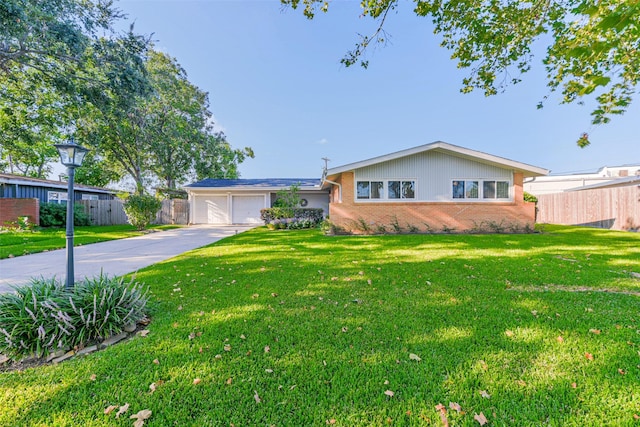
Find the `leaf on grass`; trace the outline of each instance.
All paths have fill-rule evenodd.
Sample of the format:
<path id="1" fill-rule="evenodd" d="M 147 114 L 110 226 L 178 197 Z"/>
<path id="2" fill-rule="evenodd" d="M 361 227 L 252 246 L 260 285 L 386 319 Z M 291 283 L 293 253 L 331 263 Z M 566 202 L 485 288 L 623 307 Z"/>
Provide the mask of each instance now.
<path id="1" fill-rule="evenodd" d="M 189 340 L 193 340 L 195 337 L 196 336 L 195 333 L 193 333 L 193 332 L 189 334 L 188 338 Z"/>
<path id="2" fill-rule="evenodd" d="M 484 371 L 487 371 L 488 370 L 488 366 L 486 362 L 483 360 L 479 360 L 479 363 L 481 367 Z"/>
<path id="3" fill-rule="evenodd" d="M 618 371 L 618 372 L 620 375 L 624 375 L 626 374 L 626 370 L 625 372 L 624 370 L 619 368 Z"/>
<path id="4" fill-rule="evenodd" d="M 161 364 L 160 363 L 158 359 L 157 358 L 153 360 L 153 363 L 157 365 Z"/>
<path id="5" fill-rule="evenodd" d="M 341 331 L 344 333 L 346 333 L 348 330 L 348 328 L 346 327 L 342 327 Z"/>
<path id="6" fill-rule="evenodd" d="M 597 329 L 590 329 L 589 332 L 597 335 L 601 334 L 601 330 Z"/>
<path id="7" fill-rule="evenodd" d="M 270 369 L 268 368 L 264 370 L 266 371 L 264 372 L 269 373 L 273 373 L 273 369 Z"/>
<path id="8" fill-rule="evenodd" d="M 509 330 L 506 330 L 505 333 L 506 336 L 509 337 L 513 337 L 515 335 L 513 331 Z"/>
<path id="9" fill-rule="evenodd" d="M 119 418 L 119 416 L 125 413 L 126 413 L 129 408 L 130 405 L 127 403 L 124 405 L 119 407 L 119 409 L 117 413 L 116 414 L 116 418 Z"/>
<path id="10" fill-rule="evenodd" d="M 146 410 L 142 410 L 135 414 L 130 416 L 130 419 L 137 419 L 134 423 L 134 427 L 140 427 L 144 425 L 144 421 L 151 417 L 152 413 L 152 411 L 145 409 Z"/>
<path id="11" fill-rule="evenodd" d="M 640 415 L 634 413 L 633 418 L 636 420 L 640 420 Z"/>
<path id="12" fill-rule="evenodd" d="M 104 414 L 108 415 L 109 414 L 118 407 L 115 405 L 111 405 L 104 409 Z"/>
<path id="13" fill-rule="evenodd" d="M 142 330 L 138 332 L 139 335 L 143 337 L 146 337 L 150 332 L 149 330 L 145 329 L 146 330 Z"/>
<path id="14" fill-rule="evenodd" d="M 561 336 L 559 336 L 556 338 L 559 343 L 563 343 L 564 342 L 564 338 Z"/>
<path id="15" fill-rule="evenodd" d="M 419 361 L 423 360 L 417 355 L 412 353 L 410 353 L 409 358 L 410 360 L 414 360 L 419 362 Z"/>
<path id="16" fill-rule="evenodd" d="M 97 376 L 95 375 L 97 374 L 92 374 L 90 377 L 90 381 L 96 381 Z"/>
<path id="17" fill-rule="evenodd" d="M 261 403 L 262 401 L 262 400 L 259 396 L 257 391 L 255 391 L 254 398 L 256 402 L 257 403 Z"/>
<path id="18" fill-rule="evenodd" d="M 227 384 L 225 385 L 231 385 L 233 381 L 233 380 L 231 377 L 227 379 L 225 383 Z"/>
<path id="19" fill-rule="evenodd" d="M 156 391 L 157 387 L 156 383 L 154 382 L 149 385 L 150 393 L 154 393 Z"/>
<path id="20" fill-rule="evenodd" d="M 449 427 L 448 418 L 447 420 L 446 411 L 446 407 L 443 405 L 439 403 L 435 408 L 439 413 L 441 421 L 445 427 Z"/>
<path id="21" fill-rule="evenodd" d="M 337 421 L 334 419 L 328 419 L 330 420 L 326 420 L 326 424 L 328 425 L 332 425 L 336 424 Z"/>
<path id="22" fill-rule="evenodd" d="M 202 380 L 200 378 L 196 378 L 193 380 L 193 384 L 196 385 L 200 384 Z"/>
<path id="23" fill-rule="evenodd" d="M 585 354 L 584 354 L 586 359 L 590 360 L 594 360 L 594 356 L 591 353 L 585 352 Z"/>
<path id="24" fill-rule="evenodd" d="M 269 347 L 268 345 L 264 347 L 264 353 L 269 353 L 270 351 L 270 345 Z"/>
<path id="25" fill-rule="evenodd" d="M 240 338 L 244 340 L 246 339 L 246 337 L 243 333 L 241 336 L 240 334 Z"/>
<path id="26" fill-rule="evenodd" d="M 577 383 L 573 382 L 571 385 L 572 388 L 576 389 L 577 387 Z"/>
<path id="27" fill-rule="evenodd" d="M 518 384 L 518 385 L 523 387 L 526 386 L 526 382 L 523 380 L 520 379 L 515 382 Z"/>
<path id="28" fill-rule="evenodd" d="M 482 412 L 479 414 L 474 414 L 474 420 L 475 420 L 482 426 L 488 423 L 488 421 L 484 414 Z"/>
<path id="29" fill-rule="evenodd" d="M 228 352 L 231 351 L 231 345 L 229 344 L 225 344 L 223 348 L 225 352 L 226 351 Z"/>
<path id="30" fill-rule="evenodd" d="M 394 392 L 390 390 L 387 390 L 383 393 L 386 395 L 390 397 L 393 397 L 394 396 Z"/>
<path id="31" fill-rule="evenodd" d="M 480 394 L 483 398 L 487 398 L 487 399 L 491 397 L 486 390 L 482 390 L 481 389 Z"/>
<path id="32" fill-rule="evenodd" d="M 461 412 L 461 406 L 456 402 L 450 402 L 449 405 L 449 407 L 457 412 Z"/>

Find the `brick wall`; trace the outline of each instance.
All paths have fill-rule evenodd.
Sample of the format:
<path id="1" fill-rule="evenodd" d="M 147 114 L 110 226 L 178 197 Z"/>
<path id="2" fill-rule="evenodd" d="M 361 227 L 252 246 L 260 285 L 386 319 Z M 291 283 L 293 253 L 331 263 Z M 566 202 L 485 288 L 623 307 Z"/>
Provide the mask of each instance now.
<path id="1" fill-rule="evenodd" d="M 18 217 L 27 216 L 30 222 L 36 225 L 39 225 L 39 200 L 36 198 L 0 198 L 0 225 L 17 221 Z"/>
<path id="2" fill-rule="evenodd" d="M 339 181 L 342 185 L 342 203 L 337 203 L 333 196 L 329 211 L 331 222 L 351 230 L 357 228 L 357 223 L 362 219 L 373 229 L 379 225 L 384 225 L 387 230 L 392 230 L 391 224 L 396 220 L 403 229 L 407 229 L 410 225 L 416 227 L 422 231 L 434 231 L 453 230 L 458 232 L 481 228 L 490 231 L 497 225 L 508 231 L 514 227 L 528 227 L 533 229 L 535 222 L 535 204 L 524 202 L 522 184 L 523 178 L 522 174 L 514 174 L 514 202 L 383 202 L 366 202 L 354 203 L 354 181 L 352 172 L 343 173 Z"/>

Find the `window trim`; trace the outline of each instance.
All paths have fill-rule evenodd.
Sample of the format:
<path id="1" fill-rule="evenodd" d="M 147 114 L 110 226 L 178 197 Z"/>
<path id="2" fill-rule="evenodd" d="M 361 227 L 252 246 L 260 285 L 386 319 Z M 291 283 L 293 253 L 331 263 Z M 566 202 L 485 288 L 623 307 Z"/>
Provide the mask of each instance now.
<path id="1" fill-rule="evenodd" d="M 449 200 L 456 202 L 470 202 L 474 203 L 481 202 L 498 202 L 513 201 L 513 184 L 511 179 L 497 178 L 458 178 L 450 180 L 449 190 Z M 466 182 L 471 181 L 478 182 L 478 197 L 474 198 L 470 198 L 466 197 Z M 491 198 L 484 198 L 484 188 L 485 182 L 495 182 L 495 197 Z M 454 182 L 461 182 L 465 183 L 465 187 L 463 191 L 463 197 L 454 197 L 453 188 L 454 190 Z M 503 182 L 507 183 L 507 192 L 508 194 L 506 198 L 498 198 L 498 182 Z"/>
<path id="2" fill-rule="evenodd" d="M 358 203 L 362 202 L 367 203 L 378 203 L 382 202 L 387 203 L 410 202 L 418 201 L 417 197 L 418 191 L 418 180 L 414 178 L 370 178 L 368 179 L 354 179 L 354 202 Z M 401 186 L 400 191 L 400 198 L 392 199 L 388 197 L 389 181 L 399 181 Z M 414 198 L 402 198 L 402 182 L 413 182 L 413 190 Z M 365 182 L 369 183 L 369 198 L 358 198 L 358 183 Z M 371 182 L 382 182 L 381 198 L 371 198 Z"/>

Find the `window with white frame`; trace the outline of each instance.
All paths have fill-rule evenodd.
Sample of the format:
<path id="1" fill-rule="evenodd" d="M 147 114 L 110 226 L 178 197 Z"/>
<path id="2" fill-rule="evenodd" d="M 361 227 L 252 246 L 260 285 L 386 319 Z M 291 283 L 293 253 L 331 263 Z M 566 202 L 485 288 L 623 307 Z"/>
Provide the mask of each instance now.
<path id="1" fill-rule="evenodd" d="M 509 189 L 510 185 L 509 181 L 493 180 L 452 180 L 452 199 L 509 199 Z"/>
<path id="2" fill-rule="evenodd" d="M 383 191 L 384 183 L 381 181 L 357 181 L 357 199 L 381 199 L 383 196 Z"/>
<path id="3" fill-rule="evenodd" d="M 356 181 L 356 197 L 358 200 L 385 199 L 389 200 L 406 199 L 415 199 L 415 180 L 387 180 L 385 181 Z"/>

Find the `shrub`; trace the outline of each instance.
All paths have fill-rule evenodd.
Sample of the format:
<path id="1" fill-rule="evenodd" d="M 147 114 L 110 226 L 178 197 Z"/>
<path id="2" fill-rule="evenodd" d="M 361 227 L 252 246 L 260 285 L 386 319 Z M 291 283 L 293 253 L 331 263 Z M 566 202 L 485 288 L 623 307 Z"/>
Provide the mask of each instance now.
<path id="1" fill-rule="evenodd" d="M 526 202 L 538 203 L 538 200 L 536 196 L 530 193 L 526 192 L 523 193 L 524 201 Z"/>
<path id="2" fill-rule="evenodd" d="M 42 203 L 40 206 L 40 227 L 62 227 L 66 226 L 66 213 L 67 207 L 66 203 L 61 204 L 55 203 Z M 74 226 L 87 226 L 92 224 L 89 217 L 85 212 L 83 206 L 74 203 Z"/>
<path id="3" fill-rule="evenodd" d="M 148 298 L 139 285 L 132 282 L 126 284 L 123 279 L 111 278 L 102 275 L 95 279 L 88 279 L 76 285 L 73 291 L 66 290 L 61 282 L 54 280 L 35 280 L 29 285 L 16 288 L 13 293 L 0 294 L 0 352 L 15 360 L 33 355 L 37 357 L 45 356 L 61 348 L 81 347 L 94 340 L 118 333 L 128 324 L 137 322 L 143 317 Z"/>
<path id="4" fill-rule="evenodd" d="M 128 222 L 139 230 L 144 230 L 155 218 L 157 213 L 162 206 L 162 202 L 153 196 L 147 195 L 130 195 L 126 200 L 123 207 L 128 219 Z"/>
<path id="5" fill-rule="evenodd" d="M 322 208 L 296 208 L 292 209 L 288 208 L 276 208 L 261 209 L 261 218 L 269 228 L 312 228 L 317 226 L 322 222 L 324 212 Z M 286 226 L 284 227 L 272 227 L 276 225 L 280 225 L 284 222 Z"/>

